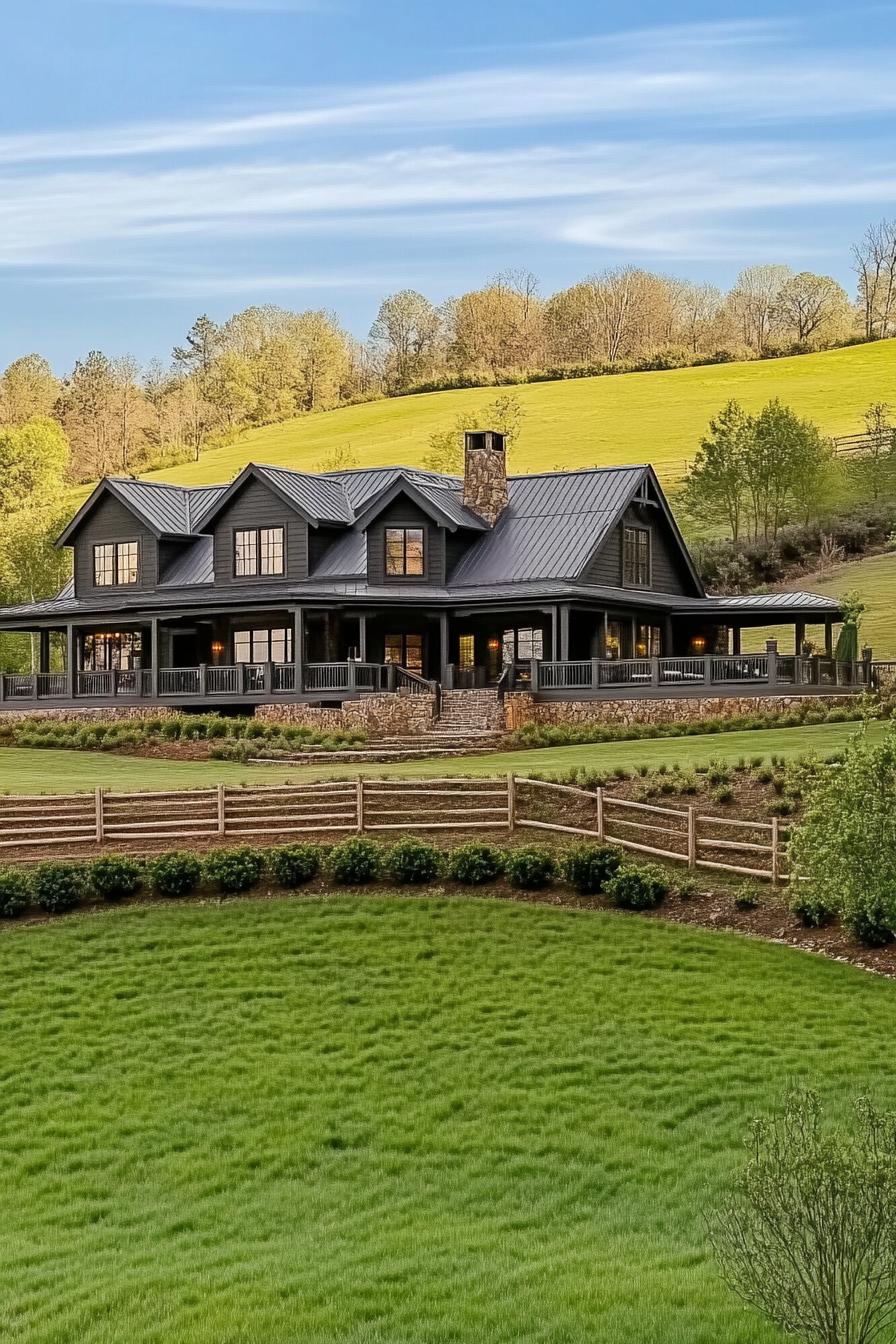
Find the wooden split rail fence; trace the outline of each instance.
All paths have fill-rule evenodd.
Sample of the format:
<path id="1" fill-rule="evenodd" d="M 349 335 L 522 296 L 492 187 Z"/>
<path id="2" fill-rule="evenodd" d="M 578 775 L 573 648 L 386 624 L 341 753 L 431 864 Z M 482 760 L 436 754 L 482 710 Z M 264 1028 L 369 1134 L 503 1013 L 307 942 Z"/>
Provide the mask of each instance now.
<path id="1" fill-rule="evenodd" d="M 508 774 L 506 778 L 363 779 L 276 786 L 218 787 L 168 792 L 118 792 L 99 788 L 92 794 L 0 796 L 0 852 L 64 847 L 73 851 L 105 844 L 126 848 L 197 841 L 294 839 L 319 834 L 471 830 L 508 831 L 528 828 L 591 838 L 651 856 L 685 862 L 692 869 L 714 869 L 779 881 L 784 877 L 785 848 L 777 817 L 768 822 L 704 815 L 696 805 L 681 807 L 654 805 L 617 797 L 601 788 L 591 790 Z"/>

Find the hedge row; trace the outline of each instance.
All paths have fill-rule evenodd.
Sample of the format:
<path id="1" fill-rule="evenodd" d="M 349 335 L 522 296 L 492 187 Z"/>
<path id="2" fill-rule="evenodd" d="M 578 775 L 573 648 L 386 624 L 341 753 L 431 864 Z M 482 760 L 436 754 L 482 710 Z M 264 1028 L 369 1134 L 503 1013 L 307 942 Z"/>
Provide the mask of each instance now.
<path id="1" fill-rule="evenodd" d="M 179 741 L 208 741 L 214 744 L 209 755 L 220 757 L 235 754 L 250 755 L 261 745 L 270 749 L 294 751 L 312 747 L 321 750 L 341 750 L 366 742 L 367 734 L 360 729 L 326 731 L 307 725 L 272 724 L 248 716 L 228 717 L 216 714 L 161 716 L 106 722 L 62 721 L 34 718 L 28 720 L 0 723 L 0 744 L 36 748 L 91 750 L 114 750 L 139 745 L 157 745 Z"/>
<path id="2" fill-rule="evenodd" d="M 205 885 L 224 895 L 249 891 L 266 877 L 281 888 L 296 889 L 322 874 L 336 886 L 358 886 L 382 880 L 399 885 L 425 885 L 444 877 L 466 886 L 483 885 L 504 876 L 511 887 L 521 890 L 543 890 L 559 878 L 583 895 L 605 893 L 616 906 L 633 910 L 655 907 L 672 888 L 664 871 L 647 865 L 624 864 L 617 849 L 592 842 L 569 848 L 559 855 L 536 845 L 507 851 L 473 841 L 446 852 L 422 840 L 406 838 L 387 848 L 360 836 L 329 847 L 305 843 L 289 844 L 264 851 L 247 846 L 216 850 L 201 858 L 187 852 L 170 852 L 144 862 L 121 856 L 108 856 L 92 861 L 55 861 L 43 863 L 30 872 L 11 867 L 0 869 L 0 917 L 13 918 L 34 904 L 51 914 L 69 911 L 88 898 L 116 902 L 146 890 L 165 898 L 185 897 Z"/>

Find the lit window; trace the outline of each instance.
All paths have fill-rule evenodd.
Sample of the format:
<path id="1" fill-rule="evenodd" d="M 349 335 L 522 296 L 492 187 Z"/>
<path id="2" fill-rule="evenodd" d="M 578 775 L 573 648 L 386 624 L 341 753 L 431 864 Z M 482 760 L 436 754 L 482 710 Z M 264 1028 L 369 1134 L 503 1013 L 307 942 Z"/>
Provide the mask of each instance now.
<path id="1" fill-rule="evenodd" d="M 661 633 L 659 627 L 640 624 L 637 627 L 637 634 L 635 646 L 635 657 L 641 658 L 652 657 L 659 657 L 661 652 Z"/>
<path id="2" fill-rule="evenodd" d="M 85 671 L 105 671 L 115 669 L 126 670 L 140 668 L 141 662 L 142 642 L 140 632 L 108 633 L 103 632 L 83 635 L 81 647 L 81 669 Z"/>
<path id="3" fill-rule="evenodd" d="M 623 580 L 626 585 L 647 587 L 650 583 L 650 533 L 647 529 L 625 526 L 623 534 Z"/>
<path id="4" fill-rule="evenodd" d="M 422 676 L 423 668 L 423 636 L 419 634 L 386 634 L 384 642 L 384 662 L 400 665 L 417 674 Z"/>
<path id="5" fill-rule="evenodd" d="M 138 557 L 139 553 L 137 541 L 98 544 L 94 546 L 94 586 L 110 586 L 132 584 L 138 582 Z"/>
<path id="6" fill-rule="evenodd" d="M 284 529 L 280 527 L 263 529 L 260 532 L 260 555 L 261 559 L 260 572 L 264 575 L 282 575 L 284 571 Z"/>
<path id="7" fill-rule="evenodd" d="M 392 576 L 424 576 L 424 534 L 422 528 L 386 528 L 386 574 Z"/>
<path id="8" fill-rule="evenodd" d="M 475 637 L 471 634 L 459 636 L 459 667 L 464 670 L 468 670 L 473 668 L 475 664 Z"/>
<path id="9" fill-rule="evenodd" d="M 253 576 L 258 574 L 258 533 L 254 530 L 237 530 L 234 535 L 234 572 L 237 577 Z"/>

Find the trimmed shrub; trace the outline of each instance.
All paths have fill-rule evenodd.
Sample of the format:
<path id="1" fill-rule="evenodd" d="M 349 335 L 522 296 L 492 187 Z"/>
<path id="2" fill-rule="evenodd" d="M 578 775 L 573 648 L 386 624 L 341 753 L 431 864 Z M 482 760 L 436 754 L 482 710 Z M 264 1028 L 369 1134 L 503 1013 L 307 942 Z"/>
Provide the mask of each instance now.
<path id="1" fill-rule="evenodd" d="M 382 866 L 382 851 L 376 843 L 366 838 L 359 837 L 340 842 L 330 852 L 328 867 L 330 875 L 335 882 L 341 885 L 361 885 L 374 881 L 379 877 Z"/>
<path id="2" fill-rule="evenodd" d="M 541 889 L 549 885 L 557 873 L 557 863 L 551 851 L 538 847 L 509 850 L 506 860 L 505 868 L 508 880 L 511 886 L 518 889 L 530 890 Z"/>
<path id="3" fill-rule="evenodd" d="M 885 904 L 870 897 L 845 908 L 842 914 L 842 921 L 845 928 L 864 946 L 873 948 L 882 947 L 893 941 L 894 934 L 889 922 L 892 917 Z"/>
<path id="4" fill-rule="evenodd" d="M 240 846 L 229 849 L 222 849 L 209 853 L 204 864 L 204 875 L 222 894 L 235 894 L 249 890 L 258 884 L 264 870 L 264 855 L 258 850 L 249 846 Z"/>
<path id="5" fill-rule="evenodd" d="M 835 908 L 827 901 L 815 894 L 800 890 L 794 894 L 789 904 L 789 908 L 800 920 L 805 927 L 820 927 L 829 922 L 836 913 Z"/>
<path id="6" fill-rule="evenodd" d="M 470 842 L 456 848 L 449 854 L 447 865 L 447 874 L 452 880 L 465 885 L 481 885 L 495 880 L 503 873 L 505 866 L 505 856 L 499 849 L 480 842 Z"/>
<path id="7" fill-rule="evenodd" d="M 320 872 L 321 862 L 321 850 L 315 845 L 307 843 L 296 843 L 272 849 L 268 855 L 268 865 L 274 880 L 282 887 L 291 889 L 296 888 L 312 880 Z"/>
<path id="8" fill-rule="evenodd" d="M 34 896 L 38 905 L 48 913 L 61 913 L 77 906 L 83 898 L 87 885 L 84 865 L 66 861 L 54 861 L 40 864 L 34 873 L 33 886 Z"/>
<path id="9" fill-rule="evenodd" d="M 89 879 L 91 888 L 94 894 L 103 900 L 114 902 L 136 894 L 141 888 L 143 881 L 143 867 L 137 862 L 126 857 L 110 856 L 93 861 L 89 869 Z"/>
<path id="10" fill-rule="evenodd" d="M 31 904 L 32 898 L 31 885 L 24 873 L 14 868 L 0 869 L 0 918 L 14 918 L 20 914 Z"/>
<path id="11" fill-rule="evenodd" d="M 412 837 L 406 837 L 395 844 L 389 852 L 386 861 L 386 870 L 390 879 L 399 884 L 419 884 L 434 881 L 441 873 L 444 864 L 440 851 L 430 844 Z"/>
<path id="12" fill-rule="evenodd" d="M 631 910 L 641 910 L 654 908 L 660 904 L 669 891 L 669 883 L 664 873 L 653 865 L 627 865 L 608 881 L 605 889 L 613 904 L 619 908 Z"/>
<path id="13" fill-rule="evenodd" d="M 736 891 L 734 897 L 734 903 L 737 909 L 743 911 L 750 911 L 758 908 L 762 902 L 759 891 L 754 883 L 744 882 Z"/>
<path id="14" fill-rule="evenodd" d="M 159 895 L 176 898 L 185 896 L 193 892 L 199 885 L 202 875 L 202 865 L 199 859 L 189 853 L 175 851 L 153 860 L 149 865 L 148 870 L 152 889 Z"/>
<path id="15" fill-rule="evenodd" d="M 609 880 L 617 874 L 621 865 L 621 856 L 617 851 L 609 846 L 597 843 L 586 843 L 569 848 L 561 857 L 561 870 L 565 880 L 582 895 L 596 894 L 602 891 Z"/>

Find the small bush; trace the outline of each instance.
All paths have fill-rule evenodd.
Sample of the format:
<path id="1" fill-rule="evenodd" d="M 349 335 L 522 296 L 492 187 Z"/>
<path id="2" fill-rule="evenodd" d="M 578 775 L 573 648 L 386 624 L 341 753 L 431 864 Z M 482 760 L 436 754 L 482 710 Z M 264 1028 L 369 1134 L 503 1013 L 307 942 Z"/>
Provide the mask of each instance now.
<path id="1" fill-rule="evenodd" d="M 110 856 L 96 860 L 90 865 L 89 874 L 90 886 L 95 895 L 104 900 L 112 902 L 126 898 L 135 894 L 140 890 L 143 880 L 143 870 L 141 865 L 135 861 L 125 857 Z"/>
<path id="2" fill-rule="evenodd" d="M 23 912 L 32 902 L 31 886 L 25 874 L 14 868 L 0 869 L 0 918 L 14 918 Z"/>
<path id="3" fill-rule="evenodd" d="M 572 847 L 563 854 L 561 861 L 561 870 L 566 881 L 582 895 L 595 894 L 601 892 L 609 880 L 618 873 L 621 863 L 621 858 L 618 852 L 609 846 L 595 843 L 588 843 Z"/>
<path id="4" fill-rule="evenodd" d="M 465 885 L 482 885 L 498 878 L 505 869 L 505 857 L 500 850 L 486 844 L 477 842 L 470 842 L 455 849 L 449 856 L 447 866 L 447 873 L 452 880 Z"/>
<path id="5" fill-rule="evenodd" d="M 734 902 L 737 909 L 743 911 L 749 911 L 757 909 L 761 903 L 759 890 L 754 883 L 745 882 L 735 891 Z"/>
<path id="6" fill-rule="evenodd" d="M 537 847 L 531 847 L 512 850 L 507 854 L 506 871 L 509 883 L 514 888 L 528 890 L 542 889 L 550 884 L 557 872 L 557 862 L 550 851 Z"/>
<path id="7" fill-rule="evenodd" d="M 734 791 L 729 785 L 723 784 L 714 789 L 711 795 L 712 801 L 720 805 L 727 805 L 733 803 L 735 796 Z"/>
<path id="8" fill-rule="evenodd" d="M 202 865 L 198 858 L 188 853 L 175 851 L 160 857 L 151 862 L 148 869 L 152 889 L 161 896 L 177 898 L 190 894 L 198 887 L 202 874 Z"/>
<path id="9" fill-rule="evenodd" d="M 207 856 L 204 866 L 204 876 L 223 894 L 235 894 L 249 890 L 258 884 L 264 870 L 264 856 L 260 851 L 249 846 L 240 846 L 232 848 L 214 851 Z"/>
<path id="10" fill-rule="evenodd" d="M 282 887 L 291 889 L 296 888 L 310 881 L 318 874 L 321 864 L 321 851 L 317 846 L 306 843 L 297 843 L 276 848 L 269 853 L 268 858 L 269 867 L 274 880 Z"/>
<path id="11" fill-rule="evenodd" d="M 329 872 L 335 882 L 342 885 L 361 885 L 374 881 L 379 877 L 382 866 L 382 853 L 379 847 L 371 840 L 359 837 L 341 842 L 332 849 L 329 859 Z"/>
<path id="12" fill-rule="evenodd" d="M 37 904 L 48 913 L 59 913 L 72 909 L 80 903 L 86 891 L 85 869 L 82 864 L 64 861 L 54 861 L 39 865 L 34 874 L 33 885 L 34 894 Z"/>
<path id="13" fill-rule="evenodd" d="M 669 891 L 669 884 L 664 872 L 651 865 L 631 865 L 622 868 L 606 885 L 606 891 L 613 904 L 621 909 L 640 910 L 654 908 L 660 904 Z"/>
<path id="14" fill-rule="evenodd" d="M 834 907 L 823 899 L 807 892 L 802 892 L 794 895 L 790 902 L 790 909 L 800 920 L 805 927 L 820 927 L 829 922 L 836 913 Z"/>
<path id="15" fill-rule="evenodd" d="M 390 879 L 399 884 L 420 884 L 433 881 L 441 874 L 443 864 L 440 852 L 433 845 L 412 837 L 406 837 L 395 844 L 388 853 L 386 867 Z"/>
<path id="16" fill-rule="evenodd" d="M 685 902 L 695 898 L 700 892 L 700 886 L 694 878 L 681 878 L 676 880 L 674 888 L 675 893 L 681 901 Z"/>
<path id="17" fill-rule="evenodd" d="M 842 921 L 845 928 L 864 946 L 873 948 L 882 947 L 893 941 L 893 931 L 890 926 L 887 912 L 883 905 L 872 898 L 863 901 L 845 909 L 842 915 Z"/>

